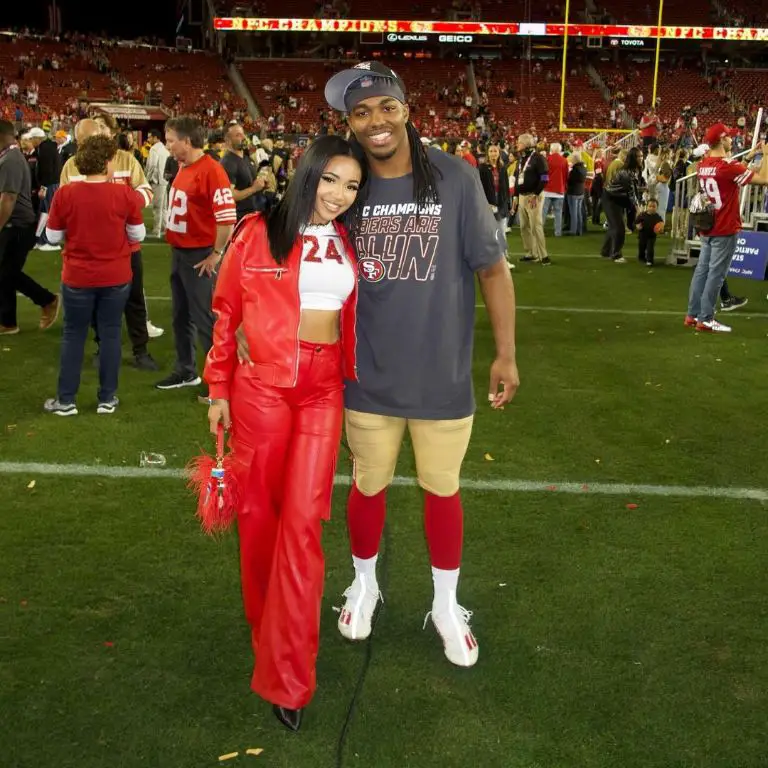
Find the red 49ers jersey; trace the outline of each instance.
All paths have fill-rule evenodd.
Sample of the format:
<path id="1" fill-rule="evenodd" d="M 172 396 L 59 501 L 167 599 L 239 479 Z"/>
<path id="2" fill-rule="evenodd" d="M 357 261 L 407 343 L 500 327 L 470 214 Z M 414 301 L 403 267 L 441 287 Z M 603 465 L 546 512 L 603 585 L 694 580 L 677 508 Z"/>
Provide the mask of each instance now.
<path id="1" fill-rule="evenodd" d="M 740 211 L 740 189 L 749 184 L 754 174 L 749 168 L 741 163 L 727 159 L 706 157 L 701 162 L 697 170 L 699 184 L 715 207 L 714 226 L 710 231 L 701 233 L 706 236 L 728 236 L 738 233 L 742 226 Z"/>
<path id="2" fill-rule="evenodd" d="M 173 246 L 180 248 L 202 248 L 214 246 L 217 225 L 234 225 L 236 221 L 236 207 L 227 173 L 220 164 L 205 153 L 201 158 L 190 165 L 181 167 L 174 181 L 169 194 L 167 221 L 167 240 Z"/>

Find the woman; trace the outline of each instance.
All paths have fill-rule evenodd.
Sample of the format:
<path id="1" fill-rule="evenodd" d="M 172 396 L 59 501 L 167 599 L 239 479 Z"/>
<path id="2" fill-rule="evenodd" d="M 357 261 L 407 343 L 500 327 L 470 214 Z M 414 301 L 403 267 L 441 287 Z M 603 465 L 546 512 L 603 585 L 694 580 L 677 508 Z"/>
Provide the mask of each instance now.
<path id="1" fill-rule="evenodd" d="M 212 432 L 231 427 L 232 454 L 242 503 L 238 511 L 242 588 L 256 662 L 250 687 L 271 704 L 278 719 L 294 732 L 300 728 L 302 711 L 314 694 L 324 565 L 321 543 L 321 521 L 329 519 L 334 475 L 342 428 L 343 378 L 355 378 L 355 327 L 357 268 L 354 253 L 343 227 L 335 221 L 352 206 L 365 179 L 364 168 L 344 138 L 326 135 L 315 140 L 303 156 L 284 198 L 267 213 L 248 216 L 239 223 L 223 262 L 212 306 L 217 318 L 204 375 L 210 389 L 209 421 Z M 252 365 L 238 365 L 236 332 L 241 325 L 248 344 Z"/>
<path id="2" fill-rule="evenodd" d="M 497 143 L 490 143 L 486 151 L 486 163 L 481 165 L 479 169 L 481 182 L 487 199 L 496 219 L 501 224 L 501 230 L 505 237 L 510 208 L 509 181 L 506 168 L 501 158 L 501 149 Z"/>
<path id="3" fill-rule="evenodd" d="M 116 142 L 108 136 L 98 135 L 86 139 L 79 147 L 75 157 L 76 166 L 85 180 L 60 187 L 56 193 L 46 225 L 47 241 L 55 245 L 66 239 L 63 252 L 62 291 L 64 323 L 57 397 L 45 401 L 44 411 L 62 416 L 70 416 L 78 413 L 75 401 L 79 386 L 86 339 L 94 316 L 100 340 L 98 414 L 113 414 L 118 406 L 117 390 L 121 357 L 121 337 L 122 317 L 132 282 L 131 253 L 146 235 L 142 216 L 143 196 L 127 185 L 110 183 L 113 170 L 113 162 L 118 149 Z"/>
<path id="4" fill-rule="evenodd" d="M 623 166 L 611 176 L 604 188 L 603 205 L 606 216 L 608 227 L 601 252 L 603 257 L 610 258 L 616 263 L 626 263 L 622 253 L 625 236 L 624 211 L 635 213 L 639 199 L 639 182 L 642 169 L 642 150 L 638 147 L 634 147 L 628 152 Z"/>
<path id="5" fill-rule="evenodd" d="M 673 175 L 672 158 L 672 154 L 670 149 L 664 149 L 660 155 L 656 178 L 657 183 L 656 188 L 656 192 L 658 200 L 658 212 L 664 221 L 669 210 L 669 204 L 671 195 L 670 188 L 670 183 Z"/>
<path id="6" fill-rule="evenodd" d="M 566 196 L 570 218 L 569 235 L 582 235 L 585 229 L 584 212 L 584 200 L 587 172 L 586 166 L 583 162 L 581 152 L 573 152 L 569 159 L 572 163 L 567 180 Z"/>
<path id="7" fill-rule="evenodd" d="M 594 160 L 594 178 L 591 185 L 590 192 L 592 199 L 592 223 L 599 226 L 601 222 L 602 204 L 602 197 L 604 185 L 605 171 L 606 168 L 603 150 L 599 149 L 595 151 Z"/>

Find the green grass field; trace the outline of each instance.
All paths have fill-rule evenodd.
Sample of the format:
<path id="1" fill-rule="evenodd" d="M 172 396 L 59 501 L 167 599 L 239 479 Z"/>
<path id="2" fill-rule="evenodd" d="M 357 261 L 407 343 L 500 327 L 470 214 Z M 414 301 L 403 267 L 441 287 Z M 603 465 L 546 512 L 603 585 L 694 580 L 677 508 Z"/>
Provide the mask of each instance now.
<path id="1" fill-rule="evenodd" d="M 388 528 L 386 601 L 374 636 L 371 665 L 347 735 L 343 765 L 379 768 L 748 768 L 768 766 L 768 591 L 765 584 L 768 525 L 765 490 L 749 499 L 721 489 L 764 489 L 768 312 L 765 283 L 733 280 L 732 291 L 750 298 L 750 306 L 727 317 L 735 332 L 715 338 L 682 328 L 690 270 L 609 264 L 598 257 L 599 235 L 549 241 L 554 267 L 520 266 L 516 272 L 520 394 L 502 414 L 482 406 L 493 341 L 483 309 L 478 310 L 475 368 L 480 407 L 464 473 L 468 481 L 515 482 L 514 490 L 466 491 L 466 546 L 460 599 L 473 613 L 481 660 L 471 671 L 450 667 L 433 629 L 421 630 L 432 595 L 418 492 L 410 486 L 391 491 Z M 194 519 L 194 502 L 179 479 L 58 476 L 0 469 L 0 766 L 10 768 L 206 768 L 227 752 L 241 753 L 223 765 L 322 768 L 336 766 L 337 743 L 367 649 L 344 642 L 335 630 L 336 612 L 351 573 L 344 520 L 345 487 L 336 489 L 333 520 L 326 526 L 327 579 L 317 693 L 298 736 L 281 729 L 267 705 L 249 692 L 250 645 L 240 605 L 236 538 L 206 539 Z M 22 334 L 0 339 L 0 461 L 137 468 L 141 450 L 164 453 L 171 468 L 180 468 L 208 442 L 205 410 L 190 391 L 154 391 L 156 375 L 123 368 L 120 410 L 113 416 L 95 416 L 96 371 L 86 364 L 76 419 L 43 415 L 42 402 L 55 394 L 60 326 L 40 334 L 37 309 L 20 298 Z M 143 251 L 151 319 L 167 331 L 150 348 L 166 373 L 173 362 L 166 246 L 149 244 Z M 58 283 L 59 255 L 31 253 L 27 270 L 50 288 Z M 414 476 L 409 448 L 402 453 L 399 475 Z M 582 493 L 560 493 L 566 481 L 586 487 Z M 520 252 L 519 234 L 512 234 L 511 251 Z"/>

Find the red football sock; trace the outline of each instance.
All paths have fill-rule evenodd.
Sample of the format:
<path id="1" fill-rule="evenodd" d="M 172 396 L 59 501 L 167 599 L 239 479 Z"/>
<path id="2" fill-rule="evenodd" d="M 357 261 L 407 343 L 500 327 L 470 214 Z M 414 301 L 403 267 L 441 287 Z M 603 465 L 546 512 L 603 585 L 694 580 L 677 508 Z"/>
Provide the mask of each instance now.
<path id="1" fill-rule="evenodd" d="M 460 567 L 461 561 L 463 538 L 463 510 L 459 493 L 449 497 L 440 497 L 425 491 L 424 513 L 425 531 L 430 554 L 431 566 L 443 570 L 454 570 Z"/>
<path id="2" fill-rule="evenodd" d="M 386 516 L 386 488 L 373 496 L 364 496 L 353 483 L 348 500 L 347 513 L 347 521 L 352 553 L 355 557 L 362 559 L 368 559 L 378 554 Z"/>

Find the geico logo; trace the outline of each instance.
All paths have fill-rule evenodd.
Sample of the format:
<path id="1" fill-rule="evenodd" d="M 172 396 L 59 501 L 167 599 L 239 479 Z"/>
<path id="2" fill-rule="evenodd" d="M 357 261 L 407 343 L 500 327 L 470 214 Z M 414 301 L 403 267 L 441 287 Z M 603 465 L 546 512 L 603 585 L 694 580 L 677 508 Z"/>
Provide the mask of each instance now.
<path id="1" fill-rule="evenodd" d="M 447 42 L 468 43 L 472 42 L 474 36 L 470 35 L 439 35 L 439 42 Z"/>

